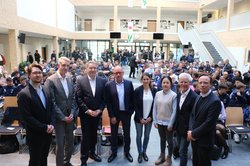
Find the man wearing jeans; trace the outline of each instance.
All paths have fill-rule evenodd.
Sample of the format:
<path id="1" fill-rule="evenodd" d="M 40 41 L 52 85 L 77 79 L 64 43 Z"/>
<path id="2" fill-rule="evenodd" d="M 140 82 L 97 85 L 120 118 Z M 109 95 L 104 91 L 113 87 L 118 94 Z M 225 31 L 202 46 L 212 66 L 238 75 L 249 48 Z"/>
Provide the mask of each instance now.
<path id="1" fill-rule="evenodd" d="M 177 96 L 177 102 L 176 121 L 177 141 L 178 141 L 180 158 L 180 166 L 185 166 L 187 165 L 187 161 L 188 147 L 190 142 L 188 141 L 187 140 L 187 134 L 189 123 L 189 119 L 197 94 L 191 90 L 189 86 L 192 81 L 192 78 L 190 74 L 186 73 L 182 73 L 179 77 L 179 81 L 180 91 Z"/>

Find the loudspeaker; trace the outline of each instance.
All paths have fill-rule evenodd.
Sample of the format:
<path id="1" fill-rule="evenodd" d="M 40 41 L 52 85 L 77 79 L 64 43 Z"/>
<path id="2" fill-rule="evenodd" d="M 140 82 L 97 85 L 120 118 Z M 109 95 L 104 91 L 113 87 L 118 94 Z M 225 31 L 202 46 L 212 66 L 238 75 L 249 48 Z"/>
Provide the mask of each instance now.
<path id="1" fill-rule="evenodd" d="M 212 14 L 210 13 L 206 15 L 208 16 L 206 17 L 211 18 L 212 16 Z"/>
<path id="2" fill-rule="evenodd" d="M 24 44 L 25 43 L 25 39 L 26 35 L 24 33 L 20 33 L 18 37 L 19 39 L 19 43 L 23 43 Z"/>
<path id="3" fill-rule="evenodd" d="M 183 45 L 183 48 L 189 48 L 189 45 Z"/>
<path id="4" fill-rule="evenodd" d="M 164 39 L 164 34 L 162 33 L 153 33 L 153 39 L 162 39 L 160 40 Z"/>
<path id="5" fill-rule="evenodd" d="M 120 39 L 121 37 L 121 32 L 110 32 L 110 38 L 113 39 Z"/>

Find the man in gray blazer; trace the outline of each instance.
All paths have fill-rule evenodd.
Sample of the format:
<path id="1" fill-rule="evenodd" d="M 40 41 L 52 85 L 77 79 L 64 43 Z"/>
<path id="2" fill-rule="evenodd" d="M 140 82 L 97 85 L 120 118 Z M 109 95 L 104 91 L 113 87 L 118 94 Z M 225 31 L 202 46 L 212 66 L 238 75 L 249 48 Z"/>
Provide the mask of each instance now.
<path id="1" fill-rule="evenodd" d="M 51 76 L 46 80 L 46 84 L 50 89 L 50 91 L 54 105 L 56 117 L 55 123 L 56 143 L 56 166 L 71 166 L 70 160 L 73 150 L 73 135 L 74 117 L 76 117 L 77 111 L 77 105 L 75 99 L 75 94 L 72 79 L 65 74 L 68 72 L 70 61 L 67 57 L 61 57 L 58 61 L 58 65 L 59 67 L 57 72 Z"/>

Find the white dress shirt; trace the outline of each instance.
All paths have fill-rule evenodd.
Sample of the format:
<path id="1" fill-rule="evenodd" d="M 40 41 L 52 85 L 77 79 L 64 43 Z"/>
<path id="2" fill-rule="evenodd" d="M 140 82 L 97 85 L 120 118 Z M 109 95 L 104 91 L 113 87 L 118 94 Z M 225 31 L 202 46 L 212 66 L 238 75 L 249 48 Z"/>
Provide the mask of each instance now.
<path id="1" fill-rule="evenodd" d="M 92 78 L 88 76 L 89 81 L 91 88 L 93 96 L 95 97 L 96 85 L 96 76 L 94 79 L 90 79 Z"/>

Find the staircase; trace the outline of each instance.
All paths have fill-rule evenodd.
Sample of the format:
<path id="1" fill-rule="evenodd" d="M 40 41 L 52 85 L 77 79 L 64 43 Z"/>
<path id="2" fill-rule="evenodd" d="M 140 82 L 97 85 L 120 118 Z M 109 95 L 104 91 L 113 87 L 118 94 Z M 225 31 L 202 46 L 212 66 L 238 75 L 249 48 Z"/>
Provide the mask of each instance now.
<path id="1" fill-rule="evenodd" d="M 215 65 L 216 64 L 220 61 L 224 62 L 223 61 L 223 60 L 219 53 L 218 52 L 215 48 L 213 44 L 210 42 L 203 42 L 204 45 L 214 60 Z"/>

